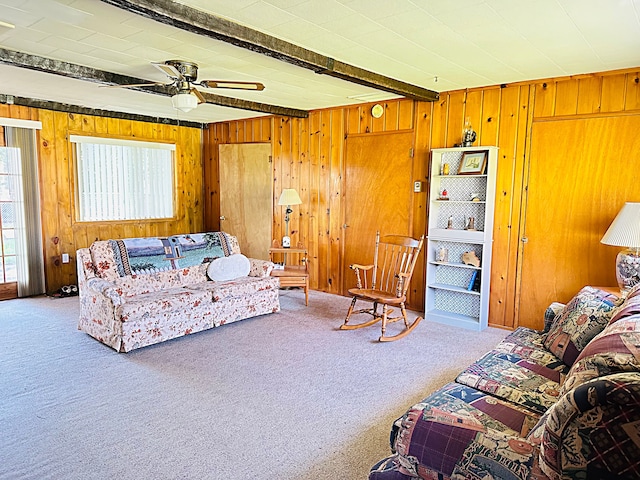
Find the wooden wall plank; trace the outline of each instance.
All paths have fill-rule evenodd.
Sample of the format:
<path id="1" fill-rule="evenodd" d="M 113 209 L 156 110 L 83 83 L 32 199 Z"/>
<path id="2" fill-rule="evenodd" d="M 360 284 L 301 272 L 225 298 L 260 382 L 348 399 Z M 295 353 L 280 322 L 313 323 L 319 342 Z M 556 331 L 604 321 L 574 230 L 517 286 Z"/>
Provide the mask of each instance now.
<path id="1" fill-rule="evenodd" d="M 447 121 L 448 117 L 449 94 L 441 94 L 439 101 L 433 103 L 431 130 L 431 148 L 442 148 L 446 146 Z"/>
<path id="2" fill-rule="evenodd" d="M 601 95 L 602 89 L 602 76 L 590 76 L 579 80 L 579 88 L 577 114 L 588 114 L 600 112 Z"/>
<path id="3" fill-rule="evenodd" d="M 399 101 L 398 108 L 398 122 L 396 128 L 398 130 L 409 130 L 414 128 L 415 113 L 414 106 L 414 102 L 407 99 L 402 99 L 404 100 Z"/>
<path id="4" fill-rule="evenodd" d="M 600 111 L 603 113 L 623 111 L 625 106 L 625 100 L 627 80 L 627 74 L 618 74 L 616 75 L 608 75 L 602 77 L 602 89 Z"/>
<path id="5" fill-rule="evenodd" d="M 462 126 L 460 127 L 459 138 L 453 140 L 454 143 L 450 145 L 462 143 L 462 134 L 466 121 L 469 120 L 472 127 L 477 132 L 477 139 L 474 145 L 479 145 L 479 142 L 482 137 L 482 130 L 484 125 L 483 116 L 483 103 L 484 90 L 475 90 L 465 92 L 464 105 L 464 111 L 462 115 Z"/>
<path id="6" fill-rule="evenodd" d="M 330 266 L 328 280 L 330 286 L 329 291 L 333 293 L 342 293 L 342 272 L 340 260 L 341 256 L 341 242 L 343 231 L 341 214 L 342 208 L 342 180 L 344 149 L 344 116 L 339 109 L 333 109 L 331 113 L 329 136 L 330 136 L 330 163 L 329 212 L 334 212 L 329 218 L 329 234 L 328 238 Z"/>
<path id="7" fill-rule="evenodd" d="M 309 154 L 308 159 L 310 168 L 309 171 L 309 192 L 310 204 L 309 227 L 310 231 L 308 249 L 312 261 L 309 267 L 310 275 L 310 286 L 315 289 L 324 290 L 326 285 L 320 283 L 320 264 L 326 262 L 326 258 L 321 256 L 321 219 L 323 204 L 323 199 L 320 188 L 320 171 L 321 165 L 320 161 L 321 129 L 321 111 L 310 112 L 309 119 Z"/>
<path id="8" fill-rule="evenodd" d="M 554 116 L 555 111 L 556 89 L 556 83 L 551 81 L 543 81 L 537 83 L 534 85 L 535 91 L 535 102 L 533 114 L 535 118 Z"/>
<path id="9" fill-rule="evenodd" d="M 482 121 L 478 135 L 478 145 L 497 145 L 500 125 L 500 114 L 501 96 L 502 88 L 485 89 L 482 99 Z"/>
<path id="10" fill-rule="evenodd" d="M 624 110 L 627 111 L 640 110 L 640 72 L 636 72 L 632 73 L 629 73 L 626 75 L 625 100 Z"/>
<path id="11" fill-rule="evenodd" d="M 448 110 L 446 126 L 446 138 L 445 147 L 451 147 L 461 143 L 463 129 L 465 118 L 465 105 L 466 91 L 457 91 L 459 92 L 454 92 L 449 95 Z"/>
<path id="12" fill-rule="evenodd" d="M 383 104 L 384 109 L 384 113 L 382 117 L 381 117 L 384 123 L 383 131 L 394 131 L 398 129 L 399 121 L 399 101 L 388 101 Z"/>
<path id="13" fill-rule="evenodd" d="M 563 115 L 576 115 L 578 108 L 578 97 L 579 81 L 574 79 L 566 79 L 568 80 L 556 82 L 556 87 L 555 108 L 554 115 L 558 116 Z M 582 82 L 583 90 L 585 85 Z"/>

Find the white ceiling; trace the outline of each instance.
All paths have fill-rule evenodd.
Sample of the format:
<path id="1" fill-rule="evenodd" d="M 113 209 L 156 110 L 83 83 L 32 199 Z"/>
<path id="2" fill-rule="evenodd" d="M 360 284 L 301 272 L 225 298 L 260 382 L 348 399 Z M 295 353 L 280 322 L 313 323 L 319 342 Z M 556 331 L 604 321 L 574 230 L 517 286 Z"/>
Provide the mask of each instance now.
<path id="1" fill-rule="evenodd" d="M 220 16 L 335 59 L 435 91 L 442 91 L 640 66 L 640 0 L 223 0 L 182 0 L 184 4 Z M 149 63 L 179 58 L 200 64 L 198 79 L 261 81 L 267 88 L 262 92 L 201 89 L 207 92 L 264 103 L 308 110 L 390 98 L 394 95 L 306 70 L 244 49 L 168 26 L 95 0 L 0 0 L 0 22 L 12 23 L 16 28 L 0 27 L 0 47 L 163 83 L 167 78 Z M 130 90 L 99 88 L 97 84 L 0 64 L 0 93 L 108 110 L 207 123 L 260 116 L 255 112 L 203 104 L 187 114 L 174 110 L 168 97 Z"/>

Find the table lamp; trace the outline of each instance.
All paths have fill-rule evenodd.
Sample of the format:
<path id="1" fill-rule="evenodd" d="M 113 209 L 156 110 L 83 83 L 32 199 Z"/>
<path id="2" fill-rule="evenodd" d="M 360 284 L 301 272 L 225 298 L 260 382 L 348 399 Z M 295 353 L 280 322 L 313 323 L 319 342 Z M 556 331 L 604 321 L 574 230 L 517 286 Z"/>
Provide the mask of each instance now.
<path id="1" fill-rule="evenodd" d="M 292 212 L 291 205 L 297 205 L 302 203 L 302 202 L 296 190 L 294 189 L 283 189 L 277 205 L 286 205 L 285 216 L 285 223 L 286 227 L 285 234 L 282 239 L 282 246 L 285 248 L 289 248 L 291 244 L 289 233 L 289 225 L 290 215 Z"/>
<path id="2" fill-rule="evenodd" d="M 625 295 L 635 284 L 640 283 L 640 203 L 627 202 L 619 212 L 601 240 L 602 244 L 626 247 L 625 249 L 619 252 L 616 258 L 616 277 L 622 294 Z"/>

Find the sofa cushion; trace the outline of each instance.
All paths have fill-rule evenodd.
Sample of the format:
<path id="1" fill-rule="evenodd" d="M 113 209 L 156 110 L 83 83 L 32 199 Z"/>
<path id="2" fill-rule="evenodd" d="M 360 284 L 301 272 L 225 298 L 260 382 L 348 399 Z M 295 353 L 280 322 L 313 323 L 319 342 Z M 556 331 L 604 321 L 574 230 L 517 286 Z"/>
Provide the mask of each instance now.
<path id="1" fill-rule="evenodd" d="M 492 350 L 470 366 L 458 375 L 456 382 L 466 385 L 508 401 L 542 415 L 558 398 L 560 384 L 563 379 L 562 373 L 548 368 L 512 353 L 505 353 Z"/>
<path id="2" fill-rule="evenodd" d="M 276 289 L 277 290 L 279 286 L 279 282 L 278 278 L 272 277 L 261 278 L 257 277 L 242 277 L 226 282 L 205 282 L 186 286 L 187 289 L 205 292 L 209 292 L 210 298 L 214 301 L 220 301 L 227 298 L 234 297 L 251 295 L 261 291 Z"/>
<path id="3" fill-rule="evenodd" d="M 217 258 L 211 261 L 207 269 L 207 275 L 210 280 L 223 282 L 236 279 L 236 278 L 248 276 L 251 268 L 251 264 L 247 257 L 241 254 L 235 254 L 225 257 Z"/>
<path id="4" fill-rule="evenodd" d="M 568 373 L 569 367 L 543 347 L 545 335 L 537 331 L 524 327 L 519 327 L 504 338 L 494 349 L 496 351 L 516 354 L 522 358 L 564 374 Z"/>
<path id="5" fill-rule="evenodd" d="M 435 392 L 419 403 L 410 408 L 403 416 L 395 422 L 392 433 L 392 448 L 397 455 L 398 474 L 413 475 L 419 474 L 420 478 L 438 478 L 442 475 L 450 476 L 469 446 L 477 440 L 479 433 L 493 432 L 514 437 L 524 437 L 537 421 L 540 416 L 517 406 L 506 402 L 469 387 L 451 382 Z M 393 478 L 389 475 L 376 478 Z"/>
<path id="6" fill-rule="evenodd" d="M 145 318 L 152 318 L 160 315 L 164 313 L 176 310 L 181 310 L 187 313 L 197 307 L 203 302 L 211 302 L 208 292 L 193 290 L 181 287 L 175 287 L 166 289 L 128 297 L 126 302 L 116 307 L 115 312 L 116 317 L 120 317 L 123 322 L 132 321 Z"/>
<path id="7" fill-rule="evenodd" d="M 611 318 L 609 324 L 614 323 L 619 320 L 633 315 L 640 314 L 640 296 L 637 295 L 630 298 L 628 296 L 624 302 L 617 307 L 612 311 Z"/>
<path id="8" fill-rule="evenodd" d="M 578 386 L 592 379 L 616 373 L 629 372 L 640 372 L 640 315 L 634 315 L 620 320 L 608 326 L 585 347 L 571 368 L 561 388 L 561 395 Z"/>
<path id="9" fill-rule="evenodd" d="M 603 330 L 611 317 L 611 312 L 619 301 L 618 297 L 602 290 L 587 286 L 580 290 L 576 296 L 566 305 L 561 314 L 557 316 L 544 341 L 544 346 L 552 353 L 563 361 L 566 365 L 571 366 L 582 350 L 589 342 L 594 337 Z"/>
<path id="10" fill-rule="evenodd" d="M 637 435 L 640 422 L 640 374 L 631 372 L 614 374 L 592 380 L 581 385 L 564 394 L 540 419 L 526 439 L 533 444 L 540 446 L 539 465 L 543 473 L 553 479 L 567 478 L 578 479 L 640 479 L 640 440 Z"/>

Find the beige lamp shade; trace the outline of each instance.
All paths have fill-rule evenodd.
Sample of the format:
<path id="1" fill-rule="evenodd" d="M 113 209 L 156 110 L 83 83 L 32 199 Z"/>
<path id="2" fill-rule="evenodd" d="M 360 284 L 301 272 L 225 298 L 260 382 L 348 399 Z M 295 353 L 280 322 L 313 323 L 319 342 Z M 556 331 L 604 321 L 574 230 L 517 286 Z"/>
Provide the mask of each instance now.
<path id="1" fill-rule="evenodd" d="M 627 202 L 620 211 L 613 221 L 601 240 L 603 244 L 616 246 L 636 248 L 640 248 L 640 203 Z"/>
<path id="2" fill-rule="evenodd" d="M 277 205 L 296 205 L 303 204 L 296 190 L 294 189 L 283 189 Z"/>

